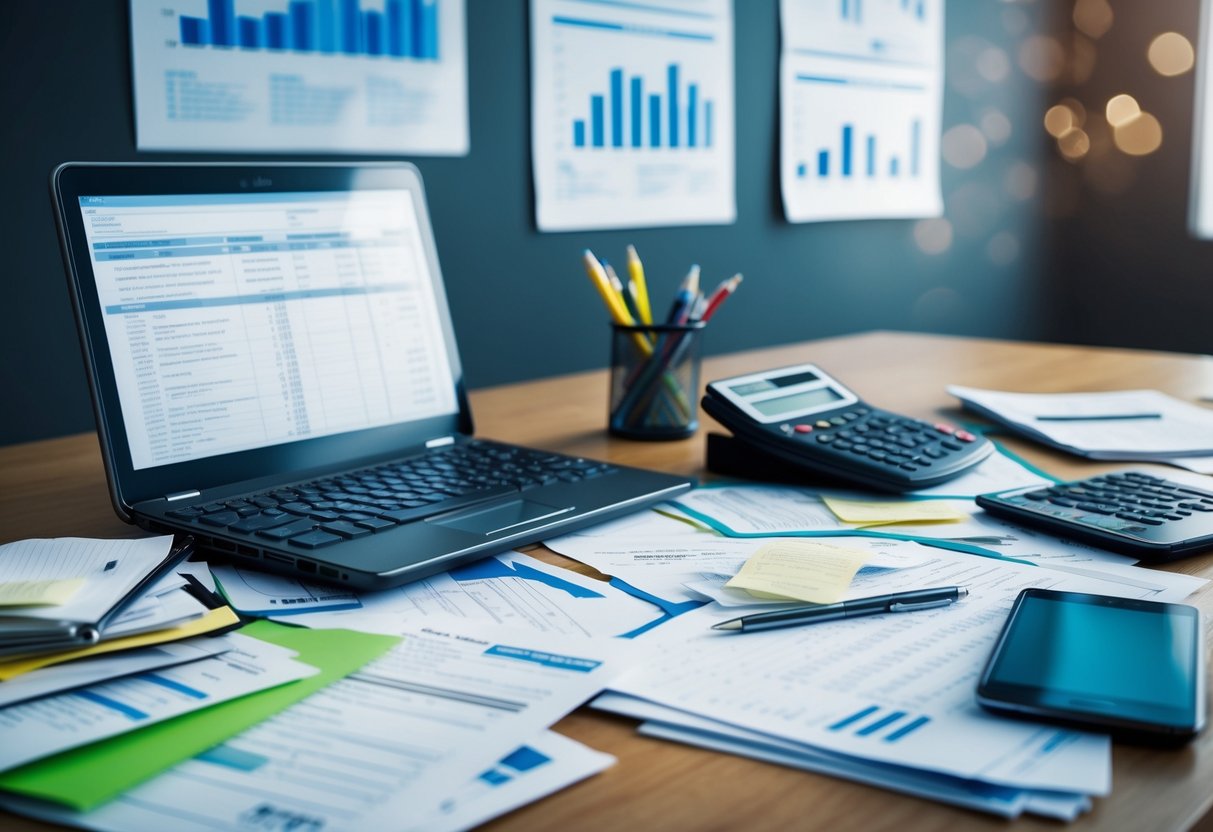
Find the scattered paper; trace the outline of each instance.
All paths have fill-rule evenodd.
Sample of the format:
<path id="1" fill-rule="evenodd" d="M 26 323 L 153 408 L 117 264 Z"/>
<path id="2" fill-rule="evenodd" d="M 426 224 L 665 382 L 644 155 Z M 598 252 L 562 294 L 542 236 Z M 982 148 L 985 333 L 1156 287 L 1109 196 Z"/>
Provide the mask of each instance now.
<path id="1" fill-rule="evenodd" d="M 60 606 L 65 604 L 77 593 L 84 583 L 82 578 L 35 581 L 12 581 L 0 584 L 0 607 L 21 606 Z"/>
<path id="2" fill-rule="evenodd" d="M 316 668 L 294 660 L 295 651 L 234 633 L 227 638 L 232 648 L 217 656 L 102 683 L 78 690 L 0 708 L 0 770 L 6 770 L 56 753 L 135 730 L 223 702 L 316 674 Z"/>
<path id="3" fill-rule="evenodd" d="M 808 540 L 785 540 L 766 544 L 756 551 L 726 586 L 810 603 L 827 604 L 840 600 L 868 555 L 866 551 L 841 547 Z"/>
<path id="4" fill-rule="evenodd" d="M 240 633 L 297 651 L 297 660 L 320 669 L 320 673 L 290 684 L 255 693 L 100 743 L 96 743 L 0 774 L 0 789 L 63 804 L 84 811 L 111 800 L 152 777 L 215 746 L 339 680 L 391 649 L 400 637 L 336 630 L 316 631 L 259 621 L 246 626 Z"/>
<path id="5" fill-rule="evenodd" d="M 277 616 L 321 610 L 355 609 L 361 606 L 356 594 L 351 591 L 240 566 L 223 564 L 212 567 L 212 572 L 220 589 L 234 609 L 251 616 Z"/>
<path id="6" fill-rule="evenodd" d="M 90 647 L 59 653 L 23 658 L 0 662 L 0 682 L 34 670 L 80 658 L 116 652 L 133 648 L 175 641 L 215 631 L 238 624 L 240 620 L 229 607 L 221 607 L 179 626 L 105 641 Z"/>
<path id="7" fill-rule="evenodd" d="M 970 516 L 949 502 L 941 500 L 857 500 L 825 495 L 823 501 L 839 520 L 862 527 L 899 523 L 941 523 L 963 521 Z"/>

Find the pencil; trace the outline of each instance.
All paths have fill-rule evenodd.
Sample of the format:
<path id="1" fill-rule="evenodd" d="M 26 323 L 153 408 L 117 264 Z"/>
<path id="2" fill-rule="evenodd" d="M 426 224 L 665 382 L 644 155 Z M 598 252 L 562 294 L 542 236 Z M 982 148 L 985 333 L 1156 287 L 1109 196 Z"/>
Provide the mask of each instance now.
<path id="1" fill-rule="evenodd" d="M 652 324 L 652 314 L 643 265 L 634 246 L 629 244 L 627 250 L 628 269 L 630 276 L 629 288 L 633 295 L 641 314 L 641 319 L 644 324 Z"/>

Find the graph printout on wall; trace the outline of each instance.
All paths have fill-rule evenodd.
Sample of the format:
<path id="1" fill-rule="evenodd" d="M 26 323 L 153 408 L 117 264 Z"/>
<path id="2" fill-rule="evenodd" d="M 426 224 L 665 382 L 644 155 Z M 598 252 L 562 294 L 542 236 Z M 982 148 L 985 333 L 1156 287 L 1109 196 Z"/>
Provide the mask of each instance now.
<path id="1" fill-rule="evenodd" d="M 468 152 L 468 111 L 465 0 L 130 0 L 137 146 L 141 150 L 312 152 L 462 155 Z"/>
<path id="2" fill-rule="evenodd" d="M 939 165 L 943 76 L 944 0 L 781 0 L 782 45 L 780 87 L 781 121 L 781 185 L 786 217 L 793 222 L 848 219 L 927 217 L 942 214 Z"/>
<path id="3" fill-rule="evenodd" d="M 532 147 L 538 228 L 549 231 L 729 223 L 735 219 L 733 24 L 731 0 L 532 0 Z"/>

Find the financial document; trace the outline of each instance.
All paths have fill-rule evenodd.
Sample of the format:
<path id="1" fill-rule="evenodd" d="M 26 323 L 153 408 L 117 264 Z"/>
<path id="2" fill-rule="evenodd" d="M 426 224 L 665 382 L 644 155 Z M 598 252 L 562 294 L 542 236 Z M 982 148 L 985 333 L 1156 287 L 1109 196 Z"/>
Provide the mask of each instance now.
<path id="1" fill-rule="evenodd" d="M 847 219 L 939 216 L 943 211 L 940 183 L 940 138 L 942 117 L 944 0 L 842 0 L 781 0 L 780 121 L 780 174 L 785 213 L 791 222 Z"/>
<path id="2" fill-rule="evenodd" d="M 648 661 L 612 684 L 612 690 L 715 720 L 838 753 L 1011 787 L 1105 795 L 1110 787 L 1110 746 L 1107 737 L 991 717 L 979 708 L 972 695 L 978 675 L 1018 591 L 1031 586 L 1136 597 L 1144 596 L 1122 585 L 1030 566 L 939 550 L 932 565 L 857 578 L 851 590 L 866 595 L 950 585 L 968 586 L 970 597 L 947 608 L 734 636 L 711 631 L 709 626 L 736 613 L 712 606 L 680 616 L 645 638 L 655 650 Z"/>
<path id="3" fill-rule="evenodd" d="M 734 140 L 733 8 L 731 0 L 653 0 L 643 3 L 620 0 L 531 0 L 532 149 L 538 229 L 545 231 L 730 223 L 736 218 Z"/>
<path id="4" fill-rule="evenodd" d="M 165 830 L 212 830 L 228 816 L 216 806 L 202 814 L 182 811 L 183 796 L 198 787 L 217 798 L 221 797 L 210 789 L 224 785 L 243 787 L 255 778 L 240 776 L 239 772 L 275 765 L 269 758 L 242 756 L 220 745 L 144 785 L 135 788 L 93 811 L 80 813 L 48 802 L 33 801 L 6 794 L 0 795 L 0 807 L 51 822 L 110 832 L 161 832 Z M 551 731 L 544 731 L 494 764 L 443 801 L 441 808 L 421 822 L 426 832 L 442 832 L 468 829 L 539 799 L 610 767 L 615 759 Z M 237 821 L 275 832 L 316 832 L 315 816 L 295 808 L 296 804 L 271 803 L 284 795 L 282 790 L 257 792 L 265 800 Z M 290 768 L 282 767 L 278 773 L 294 777 Z M 318 795 L 308 805 L 323 801 L 327 795 Z"/>
<path id="5" fill-rule="evenodd" d="M 403 641 L 387 655 L 241 734 L 135 788 L 78 821 L 93 828 L 196 831 L 233 828 L 354 830 L 399 828 L 449 812 L 452 784 L 469 783 L 489 770 L 508 777 L 501 764 L 567 712 L 598 692 L 621 668 L 631 644 L 614 640 L 568 639 L 509 631 L 490 624 L 451 620 L 441 626 L 400 626 Z M 508 769 L 519 772 L 527 762 L 518 758 Z"/>
<path id="6" fill-rule="evenodd" d="M 525 554 L 510 552 L 389 590 L 356 594 L 357 609 L 299 614 L 281 618 L 281 622 L 313 627 L 361 629 L 372 627 L 379 633 L 388 621 L 388 633 L 400 622 L 417 622 L 436 615 L 491 621 L 500 626 L 575 636 L 615 636 L 627 634 L 662 617 L 659 608 L 607 584 L 537 560 Z M 280 580 L 285 587 L 290 580 L 261 576 L 263 587 Z"/>
<path id="7" fill-rule="evenodd" d="M 127 732 L 241 696 L 314 675 L 317 669 L 292 659 L 294 651 L 245 636 L 230 634 L 227 638 L 230 649 L 218 656 L 97 684 L 68 693 L 43 698 L 0 709 L 0 771 L 65 750 Z"/>
<path id="8" fill-rule="evenodd" d="M 171 0 L 162 4 L 130 0 L 131 42 L 138 149 L 147 150 L 400 153 L 458 155 L 468 153 L 467 63 L 464 0 L 318 0 L 309 3 L 283 0 Z"/>

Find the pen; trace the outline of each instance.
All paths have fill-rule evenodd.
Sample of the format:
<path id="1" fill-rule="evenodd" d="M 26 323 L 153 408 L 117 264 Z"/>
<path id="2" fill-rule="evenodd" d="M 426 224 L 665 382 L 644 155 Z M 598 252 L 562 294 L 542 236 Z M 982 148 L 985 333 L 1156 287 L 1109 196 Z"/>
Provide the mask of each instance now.
<path id="1" fill-rule="evenodd" d="M 961 600 L 968 595 L 968 589 L 962 585 L 930 589 L 918 590 L 852 600 L 833 604 L 807 606 L 740 617 L 712 625 L 712 629 L 740 632 L 748 632 L 809 624 L 827 621 L 887 613 L 908 612 L 942 607 Z"/>
<path id="2" fill-rule="evenodd" d="M 667 318 L 668 324 L 685 325 L 688 319 L 691 307 L 698 292 L 699 284 L 700 267 L 696 264 L 691 267 L 683 281 L 673 303 Z"/>
<path id="3" fill-rule="evenodd" d="M 698 319 L 707 322 L 715 313 L 718 308 L 735 291 L 742 281 L 742 275 L 739 273 L 720 283 L 708 299 L 705 308 Z"/>
<path id="4" fill-rule="evenodd" d="M 1036 421 L 1054 421 L 1058 422 L 1075 421 L 1101 421 L 1157 419 L 1163 418 L 1161 413 L 1125 413 L 1123 414 L 1076 415 L 1047 415 L 1034 417 Z"/>
<path id="5" fill-rule="evenodd" d="M 619 297 L 633 320 L 637 324 L 643 324 L 644 320 L 635 301 L 634 297 L 625 287 L 613 268 L 607 260 L 603 259 L 601 264 L 612 288 Z"/>

